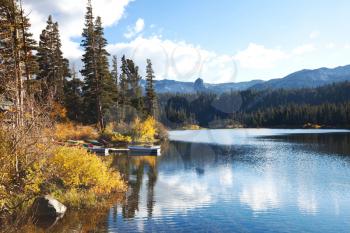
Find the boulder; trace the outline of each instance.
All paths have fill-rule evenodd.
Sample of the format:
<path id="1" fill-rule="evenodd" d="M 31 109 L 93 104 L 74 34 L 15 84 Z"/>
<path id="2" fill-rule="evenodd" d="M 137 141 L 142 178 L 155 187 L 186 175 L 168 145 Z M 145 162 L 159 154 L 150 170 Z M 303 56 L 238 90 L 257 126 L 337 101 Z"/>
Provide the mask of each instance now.
<path id="1" fill-rule="evenodd" d="M 48 195 L 40 197 L 37 197 L 33 204 L 32 209 L 34 216 L 39 217 L 62 217 L 65 213 L 67 209 L 67 207 L 65 206 L 57 200 L 52 197 Z"/>

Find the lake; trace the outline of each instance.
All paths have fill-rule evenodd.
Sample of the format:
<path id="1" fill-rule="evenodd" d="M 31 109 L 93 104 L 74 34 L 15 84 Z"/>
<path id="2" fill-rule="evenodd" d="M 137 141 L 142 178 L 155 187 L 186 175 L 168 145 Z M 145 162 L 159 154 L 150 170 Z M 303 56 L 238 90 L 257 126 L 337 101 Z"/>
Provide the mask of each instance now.
<path id="1" fill-rule="evenodd" d="M 146 156 L 142 157 L 116 156 L 112 159 L 114 166 L 119 169 L 129 183 L 130 189 L 125 198 L 124 203 L 116 205 L 100 217 L 97 226 L 101 232 L 318 232 L 350 232 L 350 132 L 345 130 L 296 130 L 262 129 L 236 129 L 226 130 L 170 131 L 170 142 L 163 146 L 162 156 L 158 157 Z M 66 220 L 58 224 L 64 224 Z"/>

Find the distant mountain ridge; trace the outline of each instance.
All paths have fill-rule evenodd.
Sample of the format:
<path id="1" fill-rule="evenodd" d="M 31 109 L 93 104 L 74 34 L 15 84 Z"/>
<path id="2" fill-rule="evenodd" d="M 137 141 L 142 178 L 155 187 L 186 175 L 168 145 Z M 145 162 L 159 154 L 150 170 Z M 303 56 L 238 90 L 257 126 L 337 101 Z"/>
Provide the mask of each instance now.
<path id="1" fill-rule="evenodd" d="M 258 80 L 254 80 L 246 82 L 213 84 L 204 83 L 202 79 L 198 79 L 194 82 L 184 82 L 164 79 L 164 80 L 155 80 L 155 88 L 157 93 L 194 93 L 198 91 L 211 92 L 220 94 L 225 92 L 234 91 L 241 91 L 251 89 L 257 90 L 272 89 L 291 89 L 312 88 L 345 81 L 350 81 L 350 65 L 345 66 L 341 66 L 333 69 L 323 68 L 312 70 L 302 70 L 291 74 L 283 78 L 277 79 L 273 79 L 266 81 Z M 145 81 L 143 80 L 140 85 L 145 85 Z"/>
<path id="2" fill-rule="evenodd" d="M 163 79 L 165 80 L 155 80 L 155 89 L 157 93 L 177 93 L 186 94 L 195 93 L 198 91 L 211 92 L 220 94 L 225 92 L 234 91 L 239 91 L 246 90 L 250 88 L 264 82 L 261 80 L 255 80 L 247 82 L 231 83 L 214 84 L 204 83 L 202 79 L 198 79 L 194 82 L 185 82 Z M 145 80 L 141 80 L 141 84 L 144 88 L 145 84 Z"/>
<path id="3" fill-rule="evenodd" d="M 259 90 L 268 89 L 290 89 L 311 88 L 318 87 L 334 83 L 342 82 L 346 81 L 350 81 L 350 65 L 346 65 L 348 66 L 343 66 L 332 69 L 326 68 L 322 68 L 314 70 L 302 70 L 291 74 L 283 78 L 279 79 L 274 79 L 260 83 L 250 88 Z"/>

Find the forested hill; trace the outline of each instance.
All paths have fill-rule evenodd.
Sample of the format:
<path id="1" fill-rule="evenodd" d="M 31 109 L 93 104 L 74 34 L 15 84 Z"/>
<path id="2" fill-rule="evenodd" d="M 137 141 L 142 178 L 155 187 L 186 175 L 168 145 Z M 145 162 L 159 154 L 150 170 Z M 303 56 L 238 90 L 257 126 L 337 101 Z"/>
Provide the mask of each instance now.
<path id="1" fill-rule="evenodd" d="M 277 79 L 272 79 L 268 81 L 256 80 L 245 82 L 236 82 L 216 84 L 204 83 L 202 79 L 198 79 L 194 82 L 183 82 L 172 80 L 159 80 L 155 81 L 155 88 L 157 93 L 194 93 L 198 91 L 210 92 L 219 94 L 233 90 L 234 91 L 241 91 L 249 89 L 263 90 L 270 89 L 280 89 L 313 88 L 339 82 L 350 81 L 350 65 L 332 69 L 324 68 L 313 70 L 302 70 L 291 74 L 283 78 Z"/>
<path id="2" fill-rule="evenodd" d="M 248 127 L 274 127 L 281 126 L 300 127 L 307 123 L 338 127 L 348 127 L 350 124 L 350 81 L 316 88 L 267 90 L 262 91 L 256 90 L 248 90 L 237 92 L 232 92 L 224 93 L 220 95 L 216 94 L 203 92 L 195 94 L 179 94 L 175 95 L 167 94 L 160 95 L 160 103 L 163 110 L 162 119 L 164 123 L 170 126 L 175 127 L 187 124 L 198 124 L 205 127 L 225 127 L 239 124 Z"/>

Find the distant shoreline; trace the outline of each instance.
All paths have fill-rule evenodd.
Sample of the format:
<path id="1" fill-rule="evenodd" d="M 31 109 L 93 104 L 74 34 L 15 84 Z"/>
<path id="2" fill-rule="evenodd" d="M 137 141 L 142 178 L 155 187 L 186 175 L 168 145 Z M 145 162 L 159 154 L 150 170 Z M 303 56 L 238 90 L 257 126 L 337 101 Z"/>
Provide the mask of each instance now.
<path id="1" fill-rule="evenodd" d="M 208 130 L 217 130 L 224 129 L 222 130 L 235 129 L 299 129 L 301 130 L 306 129 L 304 130 L 311 129 L 321 129 L 319 130 L 325 129 L 344 130 L 350 130 L 350 127 L 346 127 L 328 126 L 323 126 L 319 128 L 309 128 L 294 126 L 296 127 L 288 126 L 272 126 L 274 127 L 269 126 L 266 126 L 262 127 L 226 127 L 212 128 L 200 127 L 196 129 L 184 128 L 176 128 L 167 130 L 170 132 L 173 131 L 185 131 Z"/>

